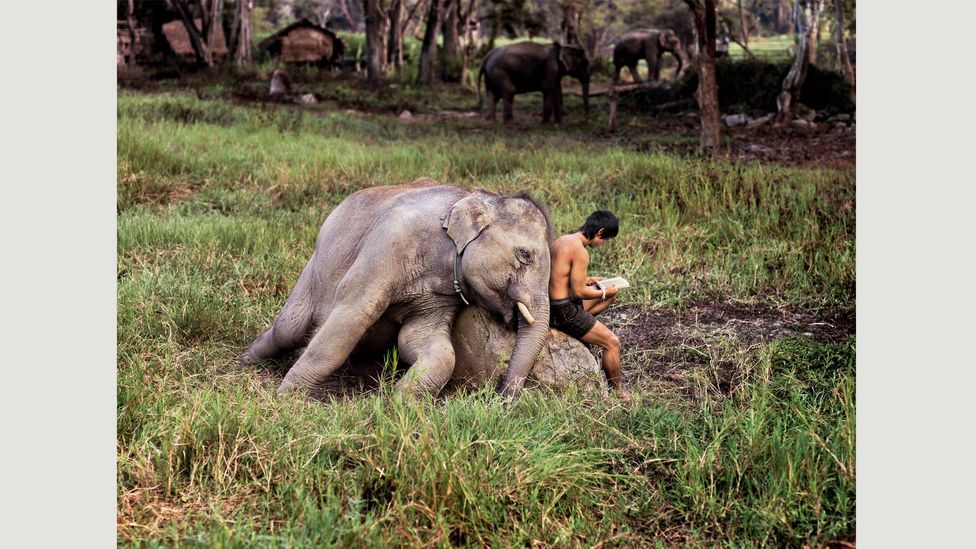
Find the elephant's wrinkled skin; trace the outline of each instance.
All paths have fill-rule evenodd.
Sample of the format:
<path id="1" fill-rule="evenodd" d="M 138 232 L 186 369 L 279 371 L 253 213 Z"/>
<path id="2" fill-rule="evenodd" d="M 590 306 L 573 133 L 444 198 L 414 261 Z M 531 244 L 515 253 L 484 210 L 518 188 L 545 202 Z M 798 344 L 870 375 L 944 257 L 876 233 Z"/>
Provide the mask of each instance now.
<path id="1" fill-rule="evenodd" d="M 583 92 L 584 112 L 589 113 L 589 62 L 583 49 L 574 45 L 561 45 L 557 42 L 547 45 L 530 42 L 520 42 L 494 49 L 485 57 L 479 75 L 479 104 L 480 100 L 480 80 L 483 76 L 488 103 L 488 118 L 494 121 L 496 104 L 499 99 L 504 100 L 504 119 L 507 123 L 513 119 L 512 111 L 515 94 L 541 91 L 543 95 L 543 123 L 548 123 L 552 117 L 558 125 L 563 120 L 563 100 L 561 82 L 563 76 L 572 76 L 581 82 Z"/>
<path id="2" fill-rule="evenodd" d="M 505 361 L 513 349 L 517 334 L 495 320 L 480 307 L 467 307 L 456 317 L 451 336 L 458 364 L 448 385 L 447 391 L 475 389 L 488 385 L 493 386 L 505 375 Z M 608 387 L 606 377 L 596 359 L 583 343 L 555 329 L 550 329 L 545 342 L 530 371 L 530 379 L 541 385 L 558 390 L 577 390 L 588 394 L 607 395 Z"/>
<path id="3" fill-rule="evenodd" d="M 464 297 L 512 325 L 518 316 L 518 337 L 503 388 L 507 395 L 517 394 L 545 340 L 549 317 L 548 295 L 550 222 L 542 209 L 526 196 L 504 197 L 481 190 L 472 192 L 425 178 L 409 184 L 369 188 L 352 194 L 334 209 L 321 227 L 313 254 L 272 327 L 255 340 L 240 358 L 247 365 L 297 348 L 309 341 L 306 349 L 284 377 L 278 392 L 318 385 L 354 354 L 397 345 L 401 360 L 411 366 L 398 383 L 399 390 L 414 394 L 439 392 L 453 374 L 455 355 L 450 338 L 451 323 L 464 304 L 453 288 L 456 251 L 461 254 L 458 274 Z"/>
<path id="4" fill-rule="evenodd" d="M 677 76 L 687 66 L 687 56 L 681 41 L 673 30 L 664 30 L 644 30 L 632 32 L 625 35 L 616 42 L 613 52 L 613 58 L 615 70 L 614 77 L 614 83 L 619 82 L 620 74 L 623 67 L 628 67 L 635 82 L 641 82 L 637 69 L 638 62 L 643 58 L 648 65 L 650 81 L 657 81 L 660 76 L 660 58 L 664 52 L 670 52 L 678 61 Z"/>

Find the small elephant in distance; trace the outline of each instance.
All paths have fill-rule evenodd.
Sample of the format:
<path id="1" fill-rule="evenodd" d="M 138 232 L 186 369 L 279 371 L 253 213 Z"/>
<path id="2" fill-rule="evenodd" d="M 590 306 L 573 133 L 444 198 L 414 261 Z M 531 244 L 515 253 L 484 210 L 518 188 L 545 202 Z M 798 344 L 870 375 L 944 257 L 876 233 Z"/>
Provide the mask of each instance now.
<path id="1" fill-rule="evenodd" d="M 540 91 L 543 95 L 543 124 L 552 120 L 561 125 L 564 111 L 561 81 L 563 76 L 572 76 L 582 84 L 584 112 L 589 113 L 589 61 L 582 47 L 574 45 L 562 45 L 557 41 L 550 45 L 528 42 L 521 42 L 492 49 L 485 58 L 480 69 L 478 83 L 479 107 L 481 103 L 481 81 L 483 77 L 488 103 L 487 119 L 494 120 L 497 101 L 501 98 L 504 102 L 504 122 L 513 121 L 513 101 L 516 94 Z"/>
<path id="2" fill-rule="evenodd" d="M 424 178 L 408 184 L 367 188 L 350 195 L 331 212 L 320 229 L 314 251 L 272 327 L 259 336 L 240 357 L 243 364 L 251 364 L 308 345 L 279 385 L 278 393 L 317 386 L 350 359 L 384 351 L 396 344 L 401 361 L 411 366 L 397 384 L 399 390 L 413 395 L 439 393 L 452 376 L 456 356 L 451 340 L 451 327 L 457 314 L 470 301 L 518 331 L 501 391 L 508 396 L 517 395 L 548 335 L 549 311 L 548 289 L 552 227 L 545 209 L 526 195 L 503 196 L 482 190 L 472 191 Z"/>
<path id="3" fill-rule="evenodd" d="M 664 52 L 671 52 L 678 61 L 677 76 L 687 65 L 687 55 L 680 39 L 674 31 L 669 29 L 657 30 L 638 30 L 627 34 L 620 38 L 614 46 L 613 57 L 615 70 L 614 77 L 614 83 L 620 83 L 620 73 L 623 67 L 628 67 L 634 81 L 638 83 L 642 81 L 638 73 L 637 67 L 639 60 L 644 59 L 648 65 L 650 81 L 657 81 L 660 77 L 660 59 Z"/>

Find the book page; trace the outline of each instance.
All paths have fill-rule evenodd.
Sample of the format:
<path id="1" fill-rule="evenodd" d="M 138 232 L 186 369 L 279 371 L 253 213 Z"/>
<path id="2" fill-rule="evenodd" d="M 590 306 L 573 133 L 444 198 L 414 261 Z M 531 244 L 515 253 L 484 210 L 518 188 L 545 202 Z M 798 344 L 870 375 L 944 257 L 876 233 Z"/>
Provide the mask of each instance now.
<path id="1" fill-rule="evenodd" d="M 625 279 L 621 277 L 617 277 L 613 278 L 610 278 L 596 282 L 597 286 L 602 290 L 607 288 L 611 286 L 616 286 L 618 289 L 630 287 L 629 282 Z"/>

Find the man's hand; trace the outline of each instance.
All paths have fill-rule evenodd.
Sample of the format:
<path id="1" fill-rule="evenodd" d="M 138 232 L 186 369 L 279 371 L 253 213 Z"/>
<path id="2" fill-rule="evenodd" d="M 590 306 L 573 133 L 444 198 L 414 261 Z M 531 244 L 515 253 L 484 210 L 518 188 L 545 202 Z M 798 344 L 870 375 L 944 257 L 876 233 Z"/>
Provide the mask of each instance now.
<path id="1" fill-rule="evenodd" d="M 603 280 L 605 280 L 605 277 L 587 277 L 585 281 L 585 285 L 588 286 L 592 286 L 596 285 L 596 282 Z"/>
<path id="2" fill-rule="evenodd" d="M 609 286 L 606 290 L 605 299 L 612 299 L 618 294 L 619 290 L 616 286 Z"/>

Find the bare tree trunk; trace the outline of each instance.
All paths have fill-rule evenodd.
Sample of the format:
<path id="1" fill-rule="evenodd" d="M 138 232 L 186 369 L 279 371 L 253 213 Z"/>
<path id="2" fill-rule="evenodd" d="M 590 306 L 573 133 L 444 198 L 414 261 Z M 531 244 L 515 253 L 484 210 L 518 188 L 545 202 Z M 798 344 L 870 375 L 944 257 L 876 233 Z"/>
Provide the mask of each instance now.
<path id="1" fill-rule="evenodd" d="M 235 34 L 237 39 L 236 42 L 235 59 L 238 64 L 252 64 L 252 46 L 251 15 L 253 8 L 253 0 L 237 0 L 238 4 L 235 17 L 238 21 L 238 30 Z"/>
<path id="2" fill-rule="evenodd" d="M 741 46 L 754 58 L 755 56 L 749 50 L 748 41 L 749 43 L 749 32 L 745 20 L 742 0 L 737 0 L 737 4 L 740 24 L 740 30 L 742 42 Z"/>
<path id="3" fill-rule="evenodd" d="M 460 64 L 460 39 L 458 31 L 458 24 L 460 17 L 460 0 L 445 0 L 444 14 L 442 18 L 442 24 L 443 46 L 440 53 L 441 65 L 441 80 L 447 82 L 460 82 L 461 71 Z"/>
<path id="4" fill-rule="evenodd" d="M 204 35 L 206 36 L 207 44 L 212 56 L 215 54 L 217 39 L 217 32 L 222 24 L 222 17 L 224 0 L 210 0 L 209 10 L 205 9 L 201 11 L 209 11 L 209 16 L 203 19 Z"/>
<path id="5" fill-rule="evenodd" d="M 462 35 L 462 39 L 461 78 L 462 84 L 466 82 L 467 74 L 467 66 L 469 49 L 473 49 L 472 40 L 471 18 L 475 8 L 475 0 L 469 0 L 467 8 L 461 15 L 460 25 L 463 30 Z"/>
<path id="6" fill-rule="evenodd" d="M 582 7 L 580 0 L 564 0 L 559 4 L 563 14 L 563 18 L 561 24 L 561 29 L 564 42 L 571 45 L 581 45 L 579 31 Z"/>
<path id="7" fill-rule="evenodd" d="M 795 110 L 811 59 L 809 51 L 813 42 L 813 33 L 819 29 L 817 22 L 825 4 L 825 0 L 797 0 L 797 10 L 796 15 L 798 27 L 798 36 L 799 42 L 798 49 L 792 65 L 782 84 L 782 90 L 777 99 L 778 113 L 776 123 L 781 126 L 791 122 Z"/>
<path id="8" fill-rule="evenodd" d="M 411 7 L 407 15 L 402 24 L 401 35 L 404 36 L 412 36 L 419 23 L 420 16 L 417 16 L 418 11 L 421 15 L 427 7 L 425 0 L 417 0 Z"/>
<path id="9" fill-rule="evenodd" d="M 699 84 L 696 94 L 699 107 L 699 114 L 701 122 L 701 145 L 704 151 L 713 156 L 718 154 L 720 147 L 720 135 L 718 93 L 718 88 L 715 73 L 715 48 L 717 15 L 716 8 L 716 0 L 694 0 L 684 0 L 693 13 L 699 53 L 696 62 L 698 70 Z"/>
<path id="10" fill-rule="evenodd" d="M 214 62 L 210 46 L 205 36 L 209 36 L 209 32 L 210 26 L 209 21 L 210 11 L 201 3 L 201 19 L 203 23 L 203 29 L 198 29 L 195 24 L 193 15 L 188 0 L 167 0 L 168 7 L 176 12 L 183 24 L 188 34 L 189 39 L 198 63 L 207 67 L 214 67 Z"/>
<path id="11" fill-rule="evenodd" d="M 426 27 L 419 61 L 418 82 L 425 85 L 430 86 L 434 83 L 435 78 L 434 63 L 436 56 L 437 45 L 436 40 L 440 24 L 441 0 L 429 0 L 429 6 Z"/>
<path id="12" fill-rule="evenodd" d="M 127 21 L 130 44 L 128 55 L 127 64 L 132 65 L 136 64 L 137 39 L 136 34 L 136 23 L 134 13 L 135 13 L 134 0 L 128 0 Z"/>
<path id="13" fill-rule="evenodd" d="M 398 68 L 403 65 L 403 38 L 401 20 L 403 13 L 403 0 L 392 0 L 389 10 L 389 35 L 387 55 L 387 61 L 388 65 Z"/>
<path id="14" fill-rule="evenodd" d="M 237 48 L 240 23 L 241 7 L 241 3 L 249 0 L 235 0 L 235 4 L 233 14 L 232 24 L 230 28 L 230 32 L 228 39 L 227 46 L 231 52 L 236 52 Z"/>
<path id="15" fill-rule="evenodd" d="M 339 0 L 336 2 L 343 16 L 349 23 L 350 27 L 355 28 L 356 26 L 356 22 L 352 15 L 346 2 L 346 0 Z"/>
<path id="16" fill-rule="evenodd" d="M 835 44 L 839 66 L 845 77 L 845 79 L 852 88 L 851 95 L 851 101 L 856 104 L 855 89 L 856 78 L 854 70 L 851 64 L 849 55 L 844 37 L 845 19 L 843 5 L 843 0 L 835 0 L 836 21 L 835 26 Z"/>
<path id="17" fill-rule="evenodd" d="M 811 22 L 811 27 L 809 33 L 808 60 L 808 64 L 815 64 L 817 60 L 819 44 L 819 40 L 822 21 L 823 5 L 821 5 L 820 9 Z M 826 0 L 822 0 L 821 4 L 826 4 Z M 798 13 L 796 17 L 800 17 Z"/>
<path id="18" fill-rule="evenodd" d="M 383 10 L 382 0 L 365 0 L 366 50 L 367 79 L 370 83 L 377 84 L 385 77 L 386 44 L 385 46 L 387 15 Z"/>

